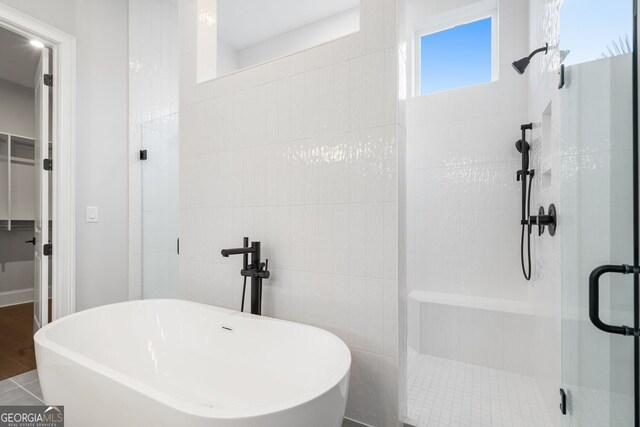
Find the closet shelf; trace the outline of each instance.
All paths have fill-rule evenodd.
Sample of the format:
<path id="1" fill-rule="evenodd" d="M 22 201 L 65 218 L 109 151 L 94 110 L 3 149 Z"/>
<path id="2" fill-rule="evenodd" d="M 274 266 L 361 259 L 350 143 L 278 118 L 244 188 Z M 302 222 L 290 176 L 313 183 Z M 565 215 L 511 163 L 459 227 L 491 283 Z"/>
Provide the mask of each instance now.
<path id="1" fill-rule="evenodd" d="M 0 213 L 0 229 L 5 231 L 33 229 L 35 189 L 36 170 L 35 151 L 35 138 L 0 131 Z"/>
<path id="2" fill-rule="evenodd" d="M 34 220 L 11 220 L 11 228 L 9 229 L 8 219 L 0 219 L 0 231 L 4 231 L 27 230 L 33 230 L 35 225 L 34 224 Z M 52 221 L 49 221 L 49 229 L 53 228 L 52 227 Z"/>

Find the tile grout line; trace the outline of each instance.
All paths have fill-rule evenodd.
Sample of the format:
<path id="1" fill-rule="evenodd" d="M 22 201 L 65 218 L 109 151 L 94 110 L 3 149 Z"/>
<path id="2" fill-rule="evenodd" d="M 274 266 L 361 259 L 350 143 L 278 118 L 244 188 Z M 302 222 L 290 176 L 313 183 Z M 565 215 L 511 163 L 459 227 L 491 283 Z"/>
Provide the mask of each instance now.
<path id="1" fill-rule="evenodd" d="M 39 401 L 44 404 L 43 400 L 31 392 L 22 385 L 19 384 L 12 379 L 10 379 L 13 383 L 17 385 L 17 387 L 23 390 L 34 397 L 35 398 Z M 25 386 L 33 383 L 38 381 L 40 380 L 34 380 L 34 381 L 24 384 Z"/>
<path id="2" fill-rule="evenodd" d="M 35 398 L 40 402 L 43 404 L 44 404 L 44 401 L 34 394 L 30 392 L 30 391 L 25 388 L 21 386 L 18 386 L 22 389 Z"/>

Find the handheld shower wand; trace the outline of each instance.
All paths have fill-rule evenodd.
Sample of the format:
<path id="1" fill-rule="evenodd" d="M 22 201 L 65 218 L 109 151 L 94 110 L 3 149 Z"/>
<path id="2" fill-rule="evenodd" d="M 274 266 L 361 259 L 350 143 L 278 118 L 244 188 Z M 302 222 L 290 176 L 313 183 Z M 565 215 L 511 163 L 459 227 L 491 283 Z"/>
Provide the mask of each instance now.
<path id="1" fill-rule="evenodd" d="M 540 207 L 537 216 L 532 216 L 530 212 L 531 191 L 535 170 L 529 169 L 530 159 L 530 145 L 526 139 L 526 131 L 534 129 L 532 123 L 521 125 L 522 138 L 515 143 L 516 148 L 521 154 L 522 161 L 521 165 L 522 169 L 517 171 L 517 181 L 522 181 L 522 204 L 521 225 L 522 229 L 521 236 L 521 264 L 524 277 L 528 282 L 531 278 L 532 271 L 531 266 L 531 232 L 533 224 L 538 226 L 538 234 L 542 235 L 546 226 L 549 226 L 549 232 L 551 236 L 555 235 L 557 221 L 556 210 L 554 204 L 550 204 L 548 215 L 545 215 L 543 207 Z M 526 228 L 527 246 L 527 261 L 525 264 L 525 230 Z"/>
<path id="2" fill-rule="evenodd" d="M 522 169 L 517 172 L 517 180 L 522 182 L 522 205 L 521 224 L 522 228 L 521 237 L 521 262 L 523 274 L 527 282 L 531 277 L 531 261 L 530 238 L 530 225 L 528 219 L 530 215 L 530 202 L 532 181 L 535 171 L 529 169 L 529 154 L 530 146 L 526 140 L 526 130 L 532 130 L 532 123 L 521 125 L 522 138 L 516 142 L 516 149 L 521 153 L 522 163 Z M 525 269 L 524 241 L 525 237 L 525 227 L 528 227 L 527 238 L 527 251 L 528 267 Z M 527 177 L 529 177 L 529 183 L 527 186 Z"/>

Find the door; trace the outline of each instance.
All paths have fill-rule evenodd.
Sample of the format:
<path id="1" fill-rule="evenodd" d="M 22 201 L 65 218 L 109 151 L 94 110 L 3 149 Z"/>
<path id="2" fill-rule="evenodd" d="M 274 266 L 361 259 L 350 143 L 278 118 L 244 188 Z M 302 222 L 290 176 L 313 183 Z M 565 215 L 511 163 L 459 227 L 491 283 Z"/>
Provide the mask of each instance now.
<path id="1" fill-rule="evenodd" d="M 564 66 L 564 86 L 558 90 L 561 110 L 560 125 L 562 157 L 562 196 L 560 213 L 562 257 L 561 267 L 562 313 L 561 335 L 562 347 L 561 377 L 567 412 L 561 416 L 563 426 L 639 426 L 638 403 L 638 272 L 638 232 L 637 90 L 635 5 L 633 0 L 564 0 L 560 12 L 560 56 Z"/>
<path id="2" fill-rule="evenodd" d="M 147 158 L 142 163 L 142 281 L 142 295 L 143 299 L 164 298 L 175 298 L 179 297 L 178 284 L 178 252 L 179 220 L 179 159 L 178 114 L 170 114 L 142 124 L 142 148 L 147 152 Z"/>
<path id="3" fill-rule="evenodd" d="M 34 144 L 35 152 L 35 180 L 36 186 L 34 212 L 34 231 L 35 235 L 34 256 L 34 268 L 35 272 L 34 283 L 34 331 L 45 325 L 49 322 L 48 309 L 48 287 L 49 267 L 47 246 L 49 242 L 49 172 L 44 170 L 42 162 L 49 157 L 49 87 L 45 85 L 45 76 L 49 69 L 49 53 L 47 49 L 42 50 L 34 82 L 35 104 L 35 140 Z"/>

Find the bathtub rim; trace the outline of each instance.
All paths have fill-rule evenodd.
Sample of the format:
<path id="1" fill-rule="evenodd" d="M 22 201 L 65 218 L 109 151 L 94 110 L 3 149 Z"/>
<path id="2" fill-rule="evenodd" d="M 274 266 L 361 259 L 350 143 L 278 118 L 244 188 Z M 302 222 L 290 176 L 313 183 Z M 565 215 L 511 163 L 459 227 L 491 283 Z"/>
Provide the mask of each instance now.
<path id="1" fill-rule="evenodd" d="M 47 324 L 34 334 L 34 342 L 38 345 L 86 368 L 108 379 L 112 380 L 145 396 L 161 403 L 175 410 L 189 415 L 217 419 L 247 419 L 266 416 L 293 409 L 305 405 L 338 388 L 346 381 L 347 393 L 344 397 L 346 405 L 352 361 L 352 355 L 347 345 L 333 333 L 320 328 L 300 323 L 263 316 L 254 315 L 216 306 L 180 299 L 148 299 L 122 302 L 100 306 L 74 313 Z M 47 331 L 60 324 L 89 312 L 102 311 L 114 306 L 143 304 L 148 305 L 169 302 L 199 306 L 218 313 L 259 321 L 263 321 L 293 325 L 327 335 L 336 342 L 344 362 L 340 369 L 345 371 L 340 378 L 325 389 L 299 400 L 290 400 L 288 404 L 284 403 L 279 403 L 247 409 L 231 409 L 220 414 L 220 409 L 206 407 L 178 400 L 174 397 L 143 382 L 59 344 L 47 337 Z"/>

